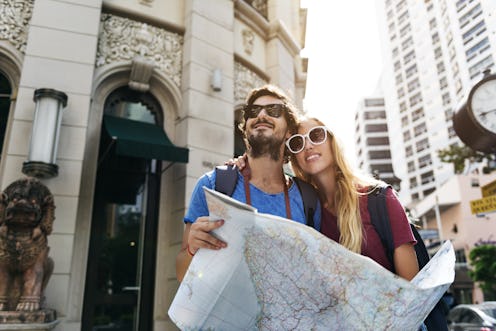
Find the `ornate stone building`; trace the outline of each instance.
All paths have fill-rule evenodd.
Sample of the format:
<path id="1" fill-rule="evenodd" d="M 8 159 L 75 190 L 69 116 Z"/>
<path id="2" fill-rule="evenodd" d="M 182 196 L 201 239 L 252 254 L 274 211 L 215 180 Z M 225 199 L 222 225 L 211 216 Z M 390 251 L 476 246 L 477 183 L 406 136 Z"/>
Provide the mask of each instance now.
<path id="1" fill-rule="evenodd" d="M 301 106 L 306 84 L 306 61 L 299 56 L 304 44 L 306 12 L 296 0 L 0 0 L 0 139 L 1 143 L 0 182 L 2 189 L 22 175 L 23 165 L 33 153 L 34 143 L 30 140 L 34 121 L 43 121 L 42 114 L 35 114 L 34 90 L 51 89 L 67 94 L 67 105 L 63 111 L 55 146 L 58 175 L 43 180 L 55 197 L 56 215 L 53 232 L 49 239 L 50 255 L 55 260 L 55 269 L 46 291 L 47 306 L 56 310 L 60 321 L 55 330 L 175 330 L 166 313 L 178 285 L 175 276 L 175 256 L 180 246 L 183 228 L 182 219 L 197 177 L 242 149 L 235 133 L 236 114 L 250 88 L 269 82 L 281 86 Z M 50 135 L 47 129 L 40 137 Z"/>

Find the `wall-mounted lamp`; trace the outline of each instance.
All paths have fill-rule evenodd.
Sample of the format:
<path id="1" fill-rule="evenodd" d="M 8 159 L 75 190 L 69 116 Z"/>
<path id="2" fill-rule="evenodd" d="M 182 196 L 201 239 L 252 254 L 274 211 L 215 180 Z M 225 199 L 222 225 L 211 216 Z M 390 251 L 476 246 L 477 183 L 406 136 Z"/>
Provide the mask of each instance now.
<path id="1" fill-rule="evenodd" d="M 219 68 L 215 68 L 212 75 L 211 82 L 211 86 L 213 90 L 217 92 L 222 90 L 222 70 Z"/>
<path id="2" fill-rule="evenodd" d="M 42 178 L 50 178 L 58 175 L 58 168 L 56 161 L 62 115 L 62 110 L 67 104 L 67 94 L 53 89 L 42 88 L 34 91 L 35 111 L 28 158 L 23 164 L 22 172 L 27 175 Z"/>

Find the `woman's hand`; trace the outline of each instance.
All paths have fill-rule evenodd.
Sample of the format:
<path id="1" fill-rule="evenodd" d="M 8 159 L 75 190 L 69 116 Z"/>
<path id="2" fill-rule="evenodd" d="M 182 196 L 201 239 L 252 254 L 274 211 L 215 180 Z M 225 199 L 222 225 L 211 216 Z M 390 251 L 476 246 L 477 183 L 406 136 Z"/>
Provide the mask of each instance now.
<path id="1" fill-rule="evenodd" d="M 225 162 L 225 165 L 233 166 L 238 167 L 241 172 L 246 166 L 246 160 L 247 156 L 246 153 L 241 156 L 237 158 L 231 159 Z"/>

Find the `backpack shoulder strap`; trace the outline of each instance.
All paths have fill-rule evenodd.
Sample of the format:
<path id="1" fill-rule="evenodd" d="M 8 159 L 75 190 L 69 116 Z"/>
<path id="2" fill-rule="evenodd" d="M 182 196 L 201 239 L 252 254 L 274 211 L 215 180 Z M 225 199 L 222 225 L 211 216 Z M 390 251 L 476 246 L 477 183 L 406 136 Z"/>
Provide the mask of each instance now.
<path id="1" fill-rule="evenodd" d="M 317 203 L 319 199 L 317 192 L 314 187 L 310 184 L 294 176 L 293 179 L 297 185 L 300 191 L 302 197 L 307 224 L 309 226 L 314 227 L 314 215 L 317 207 Z"/>
<path id="2" fill-rule="evenodd" d="M 215 190 L 232 197 L 238 178 L 238 174 L 237 169 L 233 166 L 217 166 L 215 169 L 216 176 L 215 183 Z"/>
<path id="3" fill-rule="evenodd" d="M 379 236 L 383 245 L 385 248 L 387 257 L 394 269 L 394 263 L 393 259 L 394 249 L 394 244 L 386 201 L 386 191 L 389 186 L 377 186 L 368 195 L 368 210 L 371 218 L 371 222 Z"/>

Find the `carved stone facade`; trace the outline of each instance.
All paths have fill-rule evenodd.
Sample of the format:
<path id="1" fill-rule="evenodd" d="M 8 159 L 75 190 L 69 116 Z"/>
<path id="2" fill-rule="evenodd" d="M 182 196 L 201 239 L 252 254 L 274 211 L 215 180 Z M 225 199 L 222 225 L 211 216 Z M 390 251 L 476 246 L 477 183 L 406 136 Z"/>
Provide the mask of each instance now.
<path id="1" fill-rule="evenodd" d="M 0 0 L 0 40 L 5 40 L 9 42 L 24 55 L 27 41 L 28 29 L 28 25 L 32 15 L 34 0 Z"/>
<path id="2" fill-rule="evenodd" d="M 157 70 L 161 71 L 171 78 L 179 88 L 181 80 L 181 65 L 183 38 L 181 35 L 171 32 L 139 22 L 109 14 L 101 14 L 101 21 L 102 27 L 97 49 L 96 66 L 98 67 L 120 61 L 132 61 L 137 55 L 153 62 Z"/>
<path id="3" fill-rule="evenodd" d="M 234 100 L 236 105 L 239 104 L 244 103 L 246 97 L 253 88 L 269 83 L 267 81 L 251 70 L 240 63 L 235 61 L 234 68 Z"/>
<path id="4" fill-rule="evenodd" d="M 268 18 L 267 1 L 268 0 L 245 0 L 247 3 L 260 13 L 263 17 L 267 19 Z"/>

